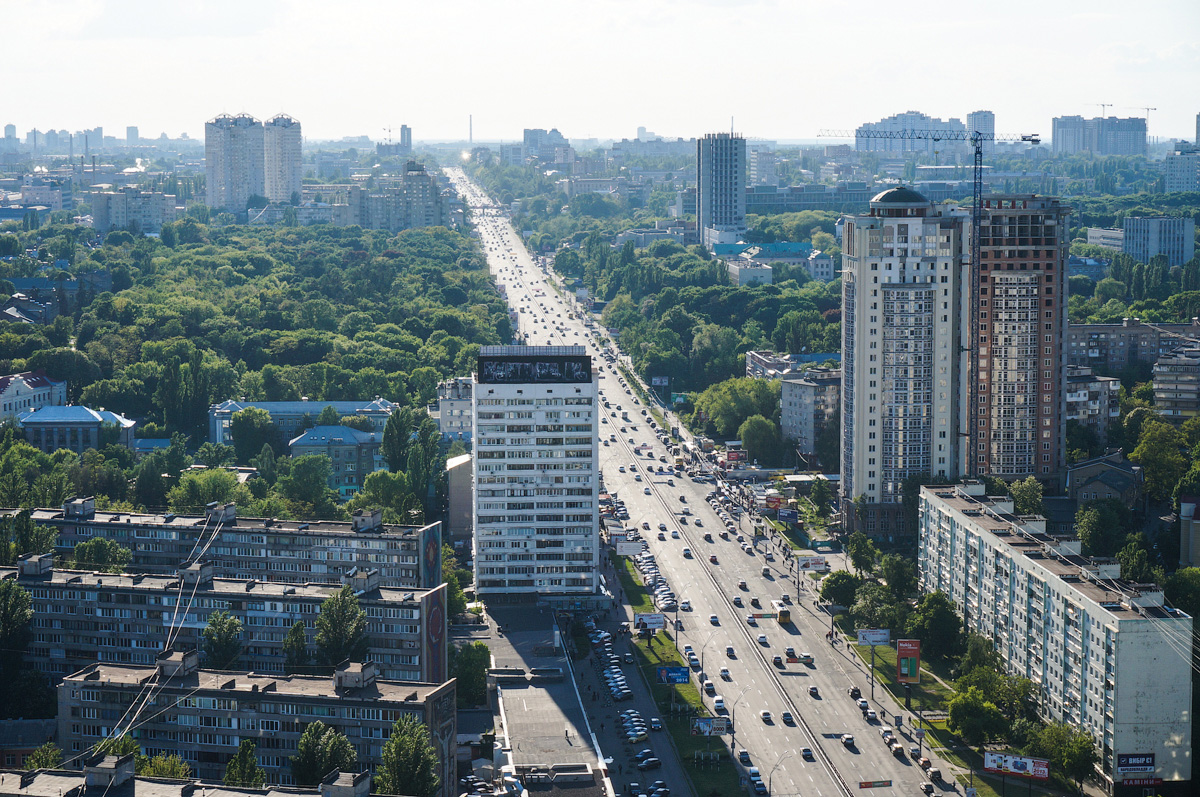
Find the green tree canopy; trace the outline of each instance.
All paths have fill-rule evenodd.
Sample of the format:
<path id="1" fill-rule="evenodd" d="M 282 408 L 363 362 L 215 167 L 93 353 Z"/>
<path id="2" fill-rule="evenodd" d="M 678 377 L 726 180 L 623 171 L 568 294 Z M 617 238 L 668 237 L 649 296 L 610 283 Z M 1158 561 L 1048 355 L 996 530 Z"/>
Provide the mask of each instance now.
<path id="1" fill-rule="evenodd" d="M 782 451 L 782 442 L 778 426 L 766 417 L 757 414 L 749 417 L 738 428 L 737 434 L 747 455 L 751 462 L 757 461 L 760 465 L 771 466 L 779 464 Z"/>
<path id="2" fill-rule="evenodd" d="M 256 743 L 251 739 L 242 739 L 237 753 L 231 758 L 227 764 L 223 781 L 225 786 L 254 789 L 259 789 L 264 786 L 266 779 L 266 772 L 258 763 L 256 757 Z"/>
<path id="3" fill-rule="evenodd" d="M 939 591 L 935 591 L 924 596 L 918 604 L 915 611 L 909 620 L 908 633 L 922 641 L 922 654 L 933 659 L 943 659 L 951 657 L 958 653 L 963 632 L 961 619 L 957 615 L 953 604 L 945 594 Z"/>
<path id="4" fill-rule="evenodd" d="M 377 790 L 384 794 L 405 794 L 414 797 L 434 797 L 440 785 L 439 764 L 438 754 L 430 740 L 427 727 L 411 714 L 405 714 L 392 728 L 390 737 L 383 747 L 382 764 L 377 773 Z"/>
<path id="5" fill-rule="evenodd" d="M 311 655 L 307 646 L 307 639 L 304 622 L 298 619 L 289 630 L 283 641 L 283 651 L 285 659 L 284 669 L 287 674 L 311 672 Z"/>
<path id="6" fill-rule="evenodd" d="M 354 748 L 345 735 L 320 721 L 315 721 L 307 725 L 298 743 L 297 750 L 291 761 L 292 776 L 297 786 L 310 787 L 317 785 L 332 771 L 354 772 L 357 764 L 357 755 Z"/>
<path id="7" fill-rule="evenodd" d="M 315 624 L 316 630 L 316 658 L 319 665 L 330 672 L 343 660 L 361 661 L 365 658 L 369 645 L 366 633 L 367 626 L 366 615 L 349 584 L 325 600 Z"/>
<path id="8" fill-rule="evenodd" d="M 820 594 L 822 599 L 835 605 L 849 607 L 854 605 L 856 593 L 862 583 L 860 578 L 844 570 L 838 570 L 831 573 L 821 581 Z"/>
<path id="9" fill-rule="evenodd" d="M 452 675 L 457 681 L 457 702 L 460 707 L 470 707 L 484 705 L 487 701 L 487 672 L 491 665 L 491 656 L 489 647 L 484 642 L 475 642 L 458 647 L 454 654 Z"/>
<path id="10" fill-rule="evenodd" d="M 141 766 L 136 767 L 136 774 L 145 777 L 176 779 L 189 779 L 192 775 L 191 767 L 178 755 L 167 755 L 161 754 L 150 757 L 144 757 L 138 761 Z"/>
<path id="11" fill-rule="evenodd" d="M 101 537 L 95 537 L 75 545 L 71 557 L 70 568 L 115 573 L 123 572 L 132 560 L 132 551 L 116 541 Z"/>
<path id="12" fill-rule="evenodd" d="M 52 742 L 46 742 L 25 759 L 25 769 L 29 770 L 46 769 L 59 769 L 63 759 L 62 750 Z"/>
<path id="13" fill-rule="evenodd" d="M 237 617 L 225 611 L 215 611 L 209 615 L 208 622 L 201 635 L 201 647 L 206 667 L 211 669 L 224 670 L 234 668 L 242 651 L 242 623 Z"/>
<path id="14" fill-rule="evenodd" d="M 916 587 L 916 571 L 913 562 L 897 554 L 885 554 L 880 561 L 879 574 L 887 585 L 894 601 L 900 601 L 907 597 Z"/>
<path id="15" fill-rule="evenodd" d="M 1164 501 L 1171 497 L 1176 484 L 1187 471 L 1188 462 L 1182 451 L 1184 440 L 1179 430 L 1164 422 L 1153 420 L 1144 424 L 1138 437 L 1138 445 L 1129 456 L 1129 460 L 1142 465 L 1147 493 L 1155 500 Z"/>
<path id="16" fill-rule="evenodd" d="M 861 531 L 855 531 L 848 539 L 845 545 L 845 549 L 852 565 L 858 573 L 869 573 L 873 571 L 879 555 L 878 550 L 872 541 Z"/>
<path id="17" fill-rule="evenodd" d="M 1031 476 L 1025 479 L 1012 482 L 1009 489 L 1014 501 L 1014 510 L 1017 515 L 1027 515 L 1044 514 L 1043 497 L 1043 485 L 1035 478 Z"/>
<path id="18" fill-rule="evenodd" d="M 1030 754 L 1048 759 L 1052 768 L 1080 785 L 1094 774 L 1099 758 L 1093 740 L 1088 733 L 1073 726 L 1063 723 L 1056 723 L 1045 726 L 1031 744 Z"/>
<path id="19" fill-rule="evenodd" d="M 264 445 L 270 446 L 276 453 L 282 449 L 282 441 L 280 435 L 267 410 L 257 407 L 249 407 L 233 414 L 230 420 L 230 434 L 232 438 L 237 464 L 248 465 L 251 459 L 260 453 Z"/>
<path id="20" fill-rule="evenodd" d="M 1101 557 L 1113 557 L 1125 539 L 1130 519 L 1130 512 L 1118 499 L 1094 499 L 1081 505 L 1076 514 L 1075 523 L 1076 533 L 1082 544 L 1082 550 L 1085 555 Z"/>
<path id="21" fill-rule="evenodd" d="M 999 738 L 1006 734 L 1009 726 L 1003 714 L 995 704 L 988 700 L 979 688 L 973 686 L 955 695 L 949 702 L 949 727 L 962 738 L 965 743 L 978 747 L 992 739 Z"/>

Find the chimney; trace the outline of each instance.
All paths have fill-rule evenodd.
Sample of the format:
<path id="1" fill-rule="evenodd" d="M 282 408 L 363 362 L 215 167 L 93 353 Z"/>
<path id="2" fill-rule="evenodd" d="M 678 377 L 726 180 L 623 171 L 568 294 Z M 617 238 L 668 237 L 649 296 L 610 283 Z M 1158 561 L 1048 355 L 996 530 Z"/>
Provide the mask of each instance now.
<path id="1" fill-rule="evenodd" d="M 53 572 L 53 551 L 42 554 L 26 554 L 18 558 L 19 575 L 23 577 L 39 577 Z"/>
<path id="2" fill-rule="evenodd" d="M 195 673 L 199 668 L 199 652 L 195 649 L 187 651 L 179 651 L 167 650 L 157 656 L 156 664 L 160 677 L 167 679 L 177 676 L 185 676 Z"/>
<path id="3" fill-rule="evenodd" d="M 369 772 L 351 773 L 334 770 L 325 777 L 320 786 L 321 797 L 369 797 L 371 781 Z"/>
<path id="4" fill-rule="evenodd" d="M 88 789 L 103 787 L 106 791 L 113 787 L 119 787 L 131 780 L 135 774 L 135 753 L 129 753 L 120 757 L 112 755 L 99 755 L 87 762 L 84 768 L 86 785 Z"/>

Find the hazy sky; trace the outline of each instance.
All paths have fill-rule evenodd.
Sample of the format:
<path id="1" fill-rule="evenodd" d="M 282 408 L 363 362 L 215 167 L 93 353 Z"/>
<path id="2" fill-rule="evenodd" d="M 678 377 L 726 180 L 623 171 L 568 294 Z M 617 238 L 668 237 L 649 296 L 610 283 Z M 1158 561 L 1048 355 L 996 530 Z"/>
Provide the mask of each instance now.
<path id="1" fill-rule="evenodd" d="M 32 127 L 77 130 L 97 125 L 123 137 L 125 125 L 138 125 L 142 136 L 203 134 L 203 122 L 222 112 L 246 112 L 263 119 L 283 111 L 301 120 L 306 137 L 385 136 L 383 128 L 410 124 L 416 139 L 465 139 L 472 113 L 476 140 L 518 139 L 524 127 L 557 127 L 567 137 L 633 137 L 639 124 L 665 136 L 691 136 L 731 126 L 749 136 L 779 139 L 812 138 L 823 128 L 848 128 L 908 109 L 958 119 L 981 107 L 996 112 L 997 133 L 1049 133 L 1053 115 L 1100 115 L 1099 102 L 1113 103 L 1109 115 L 1143 115 L 1149 105 L 1151 136 L 1193 138 L 1200 105 L 1200 3 L 1195 0 L 1030 0 L 937 2 L 774 0 L 359 0 L 0 0 L 4 37 L 0 70 L 0 124 L 13 122 L 22 136 Z"/>

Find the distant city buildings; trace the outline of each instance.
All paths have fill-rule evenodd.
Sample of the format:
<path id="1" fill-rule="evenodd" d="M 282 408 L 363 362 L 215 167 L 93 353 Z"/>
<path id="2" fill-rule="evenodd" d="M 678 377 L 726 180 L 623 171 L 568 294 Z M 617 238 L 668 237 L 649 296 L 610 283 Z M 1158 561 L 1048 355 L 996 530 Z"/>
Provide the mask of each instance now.
<path id="1" fill-rule="evenodd" d="M 1089 119 L 1077 115 L 1073 116 L 1055 117 L 1052 121 L 1052 142 L 1053 154 L 1057 156 L 1089 152 L 1095 155 L 1116 155 L 1145 156 L 1147 152 L 1147 124 L 1144 118 L 1097 117 Z"/>
<path id="2" fill-rule="evenodd" d="M 762 145 L 751 144 L 748 150 L 748 186 L 765 185 L 773 186 L 778 184 L 776 165 L 776 153 L 771 149 Z"/>
<path id="3" fill-rule="evenodd" d="M 985 110 L 980 110 L 968 114 L 966 123 L 967 133 L 971 134 L 977 132 L 983 135 L 983 152 L 985 157 L 989 157 L 995 153 L 995 116 L 993 112 Z"/>
<path id="4" fill-rule="evenodd" d="M 437 390 L 438 400 L 436 410 L 431 410 L 444 439 L 470 441 L 473 421 L 472 404 L 475 383 L 471 377 L 455 377 L 439 383 Z"/>
<path id="5" fill-rule="evenodd" d="M 264 192 L 267 199 L 275 203 L 289 203 L 300 196 L 302 171 L 302 136 L 300 123 L 291 117 L 281 113 L 265 123 L 263 144 Z"/>
<path id="6" fill-rule="evenodd" d="M 1193 192 L 1200 191 L 1200 150 L 1197 146 L 1180 143 L 1166 156 L 1164 164 L 1165 190 L 1169 192 Z"/>
<path id="7" fill-rule="evenodd" d="M 738 287 L 742 287 L 754 285 L 768 285 L 773 283 L 773 270 L 771 265 L 767 263 L 760 263 L 753 260 L 740 258 L 734 258 L 726 261 L 726 268 L 731 284 Z"/>
<path id="8" fill-rule="evenodd" d="M 1125 217 L 1123 224 L 1123 251 L 1141 263 L 1149 263 L 1151 259 L 1160 254 L 1166 256 L 1168 266 L 1178 266 L 1190 261 L 1195 254 L 1195 221 L 1190 217 Z"/>
<path id="9" fill-rule="evenodd" d="M 524 129 L 522 143 L 524 157 L 536 157 L 543 162 L 554 162 L 556 158 L 556 151 L 560 148 L 565 148 L 569 146 L 567 139 L 556 129 L 547 130 L 541 129 Z"/>
<path id="10" fill-rule="evenodd" d="M 1065 398 L 1066 402 L 1066 418 L 1092 430 L 1101 444 L 1106 443 L 1108 427 L 1120 417 L 1119 396 L 1120 382 L 1118 378 L 1095 375 L 1089 366 L 1067 365 Z"/>
<path id="11" fill-rule="evenodd" d="M 1087 244 L 1113 249 L 1120 251 L 1124 251 L 1124 229 L 1089 227 L 1086 230 L 1086 240 Z"/>
<path id="12" fill-rule="evenodd" d="M 916 152 L 949 152 L 963 149 L 967 131 L 966 127 L 960 119 L 952 118 L 946 121 L 915 111 L 909 111 L 888 117 L 880 121 L 861 125 L 855 130 L 855 150 L 861 152 L 903 153 Z M 957 137 L 957 140 L 937 140 L 934 135 L 921 139 L 894 135 L 909 131 L 918 131 L 931 134 L 941 134 Z"/>
<path id="13" fill-rule="evenodd" d="M 746 233 L 746 200 L 745 191 L 746 169 L 746 140 L 739 135 L 728 133 L 706 134 L 697 141 L 698 184 L 697 191 L 697 224 L 701 242 L 710 249 L 714 244 L 735 243 Z"/>
<path id="14" fill-rule="evenodd" d="M 1190 344 L 1161 355 L 1155 363 L 1153 369 L 1154 411 L 1177 426 L 1200 414 L 1200 345 Z"/>
<path id="15" fill-rule="evenodd" d="M 1151 366 L 1160 356 L 1172 352 L 1186 339 L 1200 340 L 1200 320 L 1194 319 L 1188 323 L 1167 323 L 1143 324 L 1138 318 L 1124 318 L 1121 323 L 1101 324 L 1069 324 L 1067 334 L 1068 341 L 1063 350 L 1067 365 L 1085 366 L 1115 374 L 1128 366 L 1140 363 Z"/>
<path id="16" fill-rule="evenodd" d="M 367 477 L 376 471 L 386 469 L 386 463 L 381 453 L 382 431 L 364 431 L 341 425 L 315 426 L 306 430 L 299 436 L 289 441 L 289 452 L 292 457 L 307 455 L 324 455 L 330 459 L 331 467 L 328 486 L 337 492 L 340 499 L 345 500 L 351 498 L 361 490 Z"/>
<path id="17" fill-rule="evenodd" d="M 133 430 L 136 422 L 116 413 L 105 410 L 94 410 L 80 405 L 54 406 L 47 405 L 34 410 L 21 413 L 16 423 L 23 432 L 26 440 L 31 446 L 49 454 L 62 448 L 80 454 L 90 448 L 99 450 L 109 442 L 132 448 Z"/>
<path id="18" fill-rule="evenodd" d="M 176 196 L 159 192 L 143 191 L 129 185 L 113 191 L 111 186 L 99 185 L 87 196 L 92 212 L 93 228 L 99 233 L 106 233 L 112 230 L 129 230 L 146 234 L 161 234 L 163 225 L 177 219 L 182 211 Z"/>
<path id="19" fill-rule="evenodd" d="M 331 407 L 341 416 L 364 416 L 372 420 L 374 431 L 382 433 L 389 417 L 398 405 L 388 400 L 377 397 L 371 400 L 351 401 L 261 401 L 229 400 L 209 406 L 209 441 L 215 444 L 232 444 L 230 425 L 233 415 L 242 410 L 253 407 L 265 410 L 270 414 L 272 421 L 285 439 L 291 439 L 302 431 L 301 427 L 313 426 L 321 413 L 326 407 Z"/>
<path id="20" fill-rule="evenodd" d="M 227 210 L 234 213 L 245 211 L 251 196 L 264 196 L 264 130 L 260 121 L 246 114 L 235 116 L 223 114 L 205 123 L 205 156 L 206 202 L 209 207 Z"/>

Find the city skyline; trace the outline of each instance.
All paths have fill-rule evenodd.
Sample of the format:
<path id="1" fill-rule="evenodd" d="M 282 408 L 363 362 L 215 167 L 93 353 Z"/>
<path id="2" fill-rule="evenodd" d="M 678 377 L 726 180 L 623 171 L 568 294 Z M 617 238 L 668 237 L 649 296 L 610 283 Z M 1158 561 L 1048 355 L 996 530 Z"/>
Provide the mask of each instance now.
<path id="1" fill-rule="evenodd" d="M 569 139 L 633 137 L 639 124 L 672 138 L 731 128 L 748 136 L 788 140 L 815 138 L 822 128 L 846 129 L 909 109 L 960 120 L 979 108 L 995 112 L 997 133 L 1049 133 L 1054 116 L 1146 116 L 1151 138 L 1192 138 L 1198 107 L 1179 90 L 1200 78 L 1200 9 L 1181 0 L 1154 1 L 1137 16 L 1116 1 L 1064 7 L 1022 1 L 999 8 L 964 7 L 947 16 L 856 13 L 851 27 L 838 4 L 762 0 L 638 3 L 608 0 L 589 6 L 588 23 L 565 36 L 535 0 L 498 5 L 471 0 L 451 5 L 366 3 L 357 17 L 338 16 L 340 9 L 308 0 L 276 0 L 248 5 L 216 0 L 197 6 L 164 6 L 140 0 L 66 0 L 34 7 L 12 6 L 5 13 L 13 28 L 29 32 L 9 44 L 12 63 L 38 63 L 38 81 L 9 81 L 0 92 L 0 103 L 21 134 L 32 128 L 139 128 L 142 137 L 187 134 L 202 139 L 204 122 L 221 113 L 249 112 L 263 120 L 282 112 L 302 121 L 310 140 L 365 135 L 379 141 L 408 123 L 421 141 L 466 140 L 471 116 L 476 141 L 517 140 L 525 127 L 558 128 Z M 129 60 L 93 56 L 94 53 L 186 54 L 129 80 Z M 115 90 L 76 92 L 67 101 L 43 87 L 69 84 L 80 77 Z M 729 69 L 729 58 L 705 58 L 702 54 L 733 50 L 754 41 L 744 69 Z M 921 87 L 934 59 L 943 91 L 933 96 Z M 1013 79 L 997 80 L 991 65 L 1022 64 Z M 385 82 L 358 78 L 377 74 L 395 75 Z M 808 69 L 807 64 L 835 65 L 823 73 Z M 936 57 L 935 42 L 955 42 Z M 1033 69 L 1060 79 L 1036 80 Z M 512 90 L 498 92 L 495 75 Z"/>

